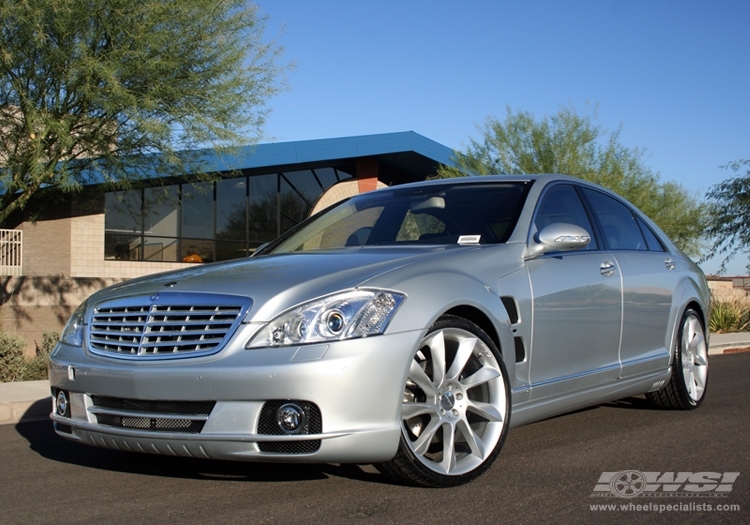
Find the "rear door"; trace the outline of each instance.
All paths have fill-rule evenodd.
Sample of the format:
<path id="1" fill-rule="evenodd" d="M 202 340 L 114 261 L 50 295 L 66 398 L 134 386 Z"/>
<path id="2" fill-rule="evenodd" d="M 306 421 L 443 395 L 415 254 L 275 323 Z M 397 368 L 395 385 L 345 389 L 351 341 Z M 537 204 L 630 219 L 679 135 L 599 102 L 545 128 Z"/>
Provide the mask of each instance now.
<path id="1" fill-rule="evenodd" d="M 675 272 L 676 264 L 649 226 L 624 203 L 605 193 L 589 188 L 583 188 L 583 192 L 601 226 L 607 246 L 615 259 L 622 274 L 623 292 L 623 331 L 619 357 L 621 364 L 621 377 L 634 376 L 668 366 L 669 358 L 668 347 L 672 332 L 669 320 L 673 295 L 679 272 Z"/>

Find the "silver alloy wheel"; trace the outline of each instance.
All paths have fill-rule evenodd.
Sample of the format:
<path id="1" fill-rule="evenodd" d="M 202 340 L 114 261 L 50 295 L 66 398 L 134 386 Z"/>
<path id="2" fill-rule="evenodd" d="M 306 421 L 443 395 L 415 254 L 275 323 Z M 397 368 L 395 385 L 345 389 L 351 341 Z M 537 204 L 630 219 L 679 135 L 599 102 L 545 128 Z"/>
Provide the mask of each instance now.
<path id="1" fill-rule="evenodd" d="M 505 381 L 498 359 L 490 348 L 474 334 L 461 328 L 449 327 L 430 332 L 424 339 L 410 366 L 402 407 L 402 431 L 409 449 L 422 465 L 438 475 L 457 476 L 468 473 L 478 468 L 493 454 L 503 434 L 508 406 Z"/>
<path id="2" fill-rule="evenodd" d="M 702 323 L 692 311 L 684 320 L 682 326 L 681 349 L 682 375 L 690 400 L 695 403 L 701 399 L 705 390 L 708 370 L 707 347 Z"/>

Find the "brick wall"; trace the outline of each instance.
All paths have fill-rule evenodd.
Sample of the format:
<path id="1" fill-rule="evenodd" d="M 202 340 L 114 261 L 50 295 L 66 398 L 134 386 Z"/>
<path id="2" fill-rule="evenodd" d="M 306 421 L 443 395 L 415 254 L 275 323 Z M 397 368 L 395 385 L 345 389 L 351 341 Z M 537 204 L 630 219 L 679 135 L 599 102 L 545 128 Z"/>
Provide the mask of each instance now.
<path id="1" fill-rule="evenodd" d="M 36 345 L 41 343 L 44 331 L 53 331 L 59 334 L 75 308 L 90 295 L 102 288 L 122 281 L 125 279 L 103 278 L 28 277 L 1 277 L 0 282 L 0 329 L 6 333 L 23 337 L 27 343 L 27 354 L 33 355 Z"/>
<path id="2" fill-rule="evenodd" d="M 29 276 L 69 276 L 71 260 L 71 217 L 42 220 L 35 222 L 23 222 L 17 229 L 23 230 L 23 264 L 22 275 Z"/>

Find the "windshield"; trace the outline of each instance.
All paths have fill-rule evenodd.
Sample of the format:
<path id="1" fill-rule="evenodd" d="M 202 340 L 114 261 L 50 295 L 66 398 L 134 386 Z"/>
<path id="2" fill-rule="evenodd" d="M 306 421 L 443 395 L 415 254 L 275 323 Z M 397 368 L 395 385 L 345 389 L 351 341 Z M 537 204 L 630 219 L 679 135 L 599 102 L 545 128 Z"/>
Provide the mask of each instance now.
<path id="1" fill-rule="evenodd" d="M 431 245 L 503 243 L 510 236 L 521 208 L 529 184 L 522 182 L 507 183 L 447 184 L 398 187 L 356 196 L 316 216 L 274 243 L 264 253 L 281 253 L 335 249 L 363 246 L 388 246 L 414 244 Z"/>

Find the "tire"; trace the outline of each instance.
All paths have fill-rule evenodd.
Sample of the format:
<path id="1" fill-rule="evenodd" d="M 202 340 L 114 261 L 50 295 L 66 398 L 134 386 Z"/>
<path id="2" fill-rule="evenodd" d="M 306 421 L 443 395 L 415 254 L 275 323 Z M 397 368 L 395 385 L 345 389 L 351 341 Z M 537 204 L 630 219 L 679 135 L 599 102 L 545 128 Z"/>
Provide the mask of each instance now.
<path id="1" fill-rule="evenodd" d="M 708 377 L 708 351 L 704 326 L 700 316 L 694 309 L 688 308 L 682 316 L 672 362 L 672 374 L 668 383 L 660 390 L 647 393 L 647 397 L 654 406 L 661 409 L 684 410 L 696 409 L 704 401 Z"/>
<path id="2" fill-rule="evenodd" d="M 401 437 L 397 454 L 389 461 L 375 466 L 398 483 L 426 487 L 445 487 L 461 485 L 476 478 L 490 466 L 499 452 L 507 435 L 510 412 L 510 392 L 507 372 L 500 353 L 495 344 L 478 326 L 462 318 L 444 315 L 427 332 L 412 360 L 407 376 L 401 413 Z"/>

